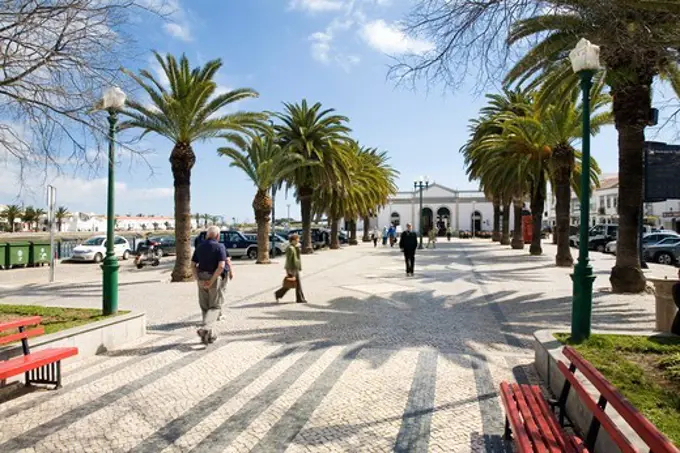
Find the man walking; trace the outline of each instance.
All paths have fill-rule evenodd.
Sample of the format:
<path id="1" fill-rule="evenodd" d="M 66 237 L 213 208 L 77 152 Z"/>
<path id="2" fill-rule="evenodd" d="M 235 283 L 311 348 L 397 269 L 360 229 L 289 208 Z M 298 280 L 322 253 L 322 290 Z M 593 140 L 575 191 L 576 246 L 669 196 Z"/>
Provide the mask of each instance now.
<path id="1" fill-rule="evenodd" d="M 412 225 L 408 222 L 406 226 L 406 231 L 401 234 L 399 245 L 404 254 L 406 265 L 406 272 L 407 276 L 414 276 L 415 254 L 418 244 L 418 238 L 415 232 L 412 231 Z"/>
<path id="2" fill-rule="evenodd" d="M 192 269 L 198 285 L 199 304 L 202 312 L 202 324 L 197 332 L 203 344 L 213 343 L 218 337 L 213 329 L 214 325 L 221 313 L 221 306 L 224 299 L 224 293 L 226 288 L 227 278 L 232 279 L 233 273 L 230 265 L 227 269 L 228 254 L 224 245 L 218 242 L 220 232 L 218 226 L 210 226 L 206 233 L 206 240 L 196 247 L 192 259 Z"/>

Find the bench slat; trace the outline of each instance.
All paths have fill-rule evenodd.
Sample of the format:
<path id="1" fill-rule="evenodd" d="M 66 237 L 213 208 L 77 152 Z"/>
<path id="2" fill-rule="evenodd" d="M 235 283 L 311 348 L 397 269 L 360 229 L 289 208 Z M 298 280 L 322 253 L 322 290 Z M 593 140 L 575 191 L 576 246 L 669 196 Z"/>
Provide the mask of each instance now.
<path id="1" fill-rule="evenodd" d="M 555 436 L 560 436 L 560 433 L 555 433 L 549 425 L 548 420 L 553 417 L 553 413 L 545 413 L 537 401 L 543 399 L 542 395 L 538 386 L 521 385 L 520 388 L 527 403 L 539 427 L 548 449 L 549 453 L 562 453 L 567 451 L 564 441 L 559 442 Z"/>
<path id="2" fill-rule="evenodd" d="M 558 361 L 557 366 L 567 380 L 568 379 L 579 396 L 581 400 L 599 421 L 602 426 L 623 453 L 638 453 L 637 449 L 634 448 L 632 444 L 623 434 L 610 418 L 597 404 L 593 398 L 573 373 L 571 373 L 563 362 Z"/>
<path id="3" fill-rule="evenodd" d="M 558 452 L 577 453 L 587 453 L 587 448 L 580 449 L 574 444 L 572 439 L 560 425 L 554 413 L 549 406 L 545 399 L 544 399 L 539 386 L 532 386 L 531 390 L 541 411 L 545 418 L 546 423 L 552 432 L 559 446 Z"/>
<path id="4" fill-rule="evenodd" d="M 33 329 L 32 329 L 21 332 L 0 337 L 0 345 L 9 343 L 23 339 L 25 339 L 37 336 L 44 334 L 44 327 L 38 327 Z"/>
<path id="5" fill-rule="evenodd" d="M 3 331 L 25 326 L 36 325 L 40 324 L 41 320 L 41 316 L 33 316 L 31 317 L 20 318 L 5 322 L 0 324 L 0 331 Z"/>
<path id="6" fill-rule="evenodd" d="M 618 391 L 593 365 L 580 356 L 577 351 L 567 345 L 562 352 L 577 368 L 597 389 L 645 442 L 654 453 L 680 453 L 680 451 L 669 440 L 622 395 Z"/>
<path id="7" fill-rule="evenodd" d="M 75 348 L 52 348 L 38 351 L 30 354 L 17 357 L 11 359 L 0 363 L 0 380 L 19 375 L 23 373 L 66 358 L 77 355 L 79 349 Z"/>
<path id="8" fill-rule="evenodd" d="M 511 384 L 511 388 L 513 392 L 522 417 L 523 417 L 525 426 L 535 448 L 536 453 L 548 453 L 548 449 L 531 412 L 518 384 Z"/>
<path id="9" fill-rule="evenodd" d="M 529 437 L 523 424 L 520 419 L 519 410 L 513 395 L 507 382 L 503 382 L 500 384 L 501 398 L 506 410 L 506 414 L 513 433 L 515 443 L 521 453 L 525 452 L 530 453 L 533 451 Z"/>

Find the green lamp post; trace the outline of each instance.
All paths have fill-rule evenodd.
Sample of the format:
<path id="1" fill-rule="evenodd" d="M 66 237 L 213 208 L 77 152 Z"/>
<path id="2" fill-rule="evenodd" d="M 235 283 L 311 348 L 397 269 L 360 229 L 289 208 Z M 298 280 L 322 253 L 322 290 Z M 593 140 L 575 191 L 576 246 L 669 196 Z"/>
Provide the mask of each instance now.
<path id="1" fill-rule="evenodd" d="M 583 94 L 583 120 L 582 161 L 579 240 L 579 256 L 572 275 L 573 285 L 571 336 L 572 341 L 580 342 L 588 338 L 591 332 L 592 297 L 592 290 L 595 276 L 589 261 L 589 251 L 588 247 L 589 231 L 590 189 L 590 137 L 591 133 L 590 122 L 590 92 L 592 85 L 592 79 L 596 71 L 601 68 L 599 58 L 600 48 L 585 39 L 581 39 L 573 51 L 569 55 L 574 72 L 578 74 L 581 80 L 581 87 Z"/>
<path id="2" fill-rule="evenodd" d="M 115 196 L 115 177 L 114 173 L 115 159 L 115 137 L 118 112 L 125 106 L 126 94 L 118 87 L 111 87 L 104 93 L 100 107 L 108 112 L 109 131 L 108 170 L 107 217 L 106 255 L 102 265 L 103 275 L 103 315 L 115 314 L 118 310 L 118 276 L 119 264 L 114 252 L 115 226 L 114 200 Z"/>
<path id="3" fill-rule="evenodd" d="M 419 244 L 418 249 L 423 249 L 423 234 L 424 230 L 423 219 L 423 189 L 427 189 L 429 186 L 429 179 L 426 175 L 425 177 L 421 177 L 414 181 L 414 189 L 419 191 L 419 240 Z"/>

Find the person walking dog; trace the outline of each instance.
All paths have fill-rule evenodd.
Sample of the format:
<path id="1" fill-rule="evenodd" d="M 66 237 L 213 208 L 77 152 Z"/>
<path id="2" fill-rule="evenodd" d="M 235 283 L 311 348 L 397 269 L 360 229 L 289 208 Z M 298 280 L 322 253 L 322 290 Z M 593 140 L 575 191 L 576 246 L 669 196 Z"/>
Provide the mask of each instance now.
<path id="1" fill-rule="evenodd" d="M 286 294 L 289 289 L 295 288 L 296 300 L 297 303 L 306 303 L 306 301 L 302 290 L 300 278 L 301 266 L 301 259 L 299 245 L 299 237 L 296 233 L 290 236 L 290 245 L 286 251 L 286 258 L 285 265 L 286 277 L 284 280 L 284 284 L 280 289 L 275 292 L 275 298 L 277 303 Z M 292 280 L 294 278 L 294 287 L 292 284 Z M 287 286 L 287 280 L 289 283 L 291 286 Z"/>
<path id="2" fill-rule="evenodd" d="M 226 289 L 227 277 L 233 280 L 233 272 L 231 266 L 227 269 L 228 254 L 224 245 L 218 242 L 220 232 L 218 226 L 210 226 L 206 233 L 206 239 L 196 248 L 192 257 L 192 271 L 197 282 L 199 304 L 202 314 L 202 325 L 197 331 L 202 343 L 207 345 L 214 342 L 217 338 L 213 325 L 221 314 L 221 306 L 224 300 L 224 293 Z"/>
<path id="3" fill-rule="evenodd" d="M 414 276 L 415 254 L 418 244 L 418 238 L 415 232 L 412 231 L 412 225 L 408 222 L 406 226 L 406 231 L 401 234 L 399 245 L 400 248 L 403 252 L 405 258 L 406 268 L 406 276 Z"/>

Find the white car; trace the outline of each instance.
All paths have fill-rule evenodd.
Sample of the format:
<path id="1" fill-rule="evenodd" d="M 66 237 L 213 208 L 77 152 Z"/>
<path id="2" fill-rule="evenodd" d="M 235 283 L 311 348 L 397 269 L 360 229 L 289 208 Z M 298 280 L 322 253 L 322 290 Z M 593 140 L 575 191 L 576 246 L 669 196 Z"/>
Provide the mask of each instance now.
<path id="1" fill-rule="evenodd" d="M 616 255 L 616 241 L 611 241 L 607 243 L 605 247 L 605 253 L 613 254 Z"/>
<path id="2" fill-rule="evenodd" d="M 97 263 L 101 263 L 106 255 L 106 236 L 96 236 L 87 240 L 73 249 L 71 260 L 76 261 L 89 261 Z M 114 241 L 114 255 L 124 260 L 128 259 L 131 253 L 131 249 L 127 240 L 121 236 L 115 236 Z"/>

